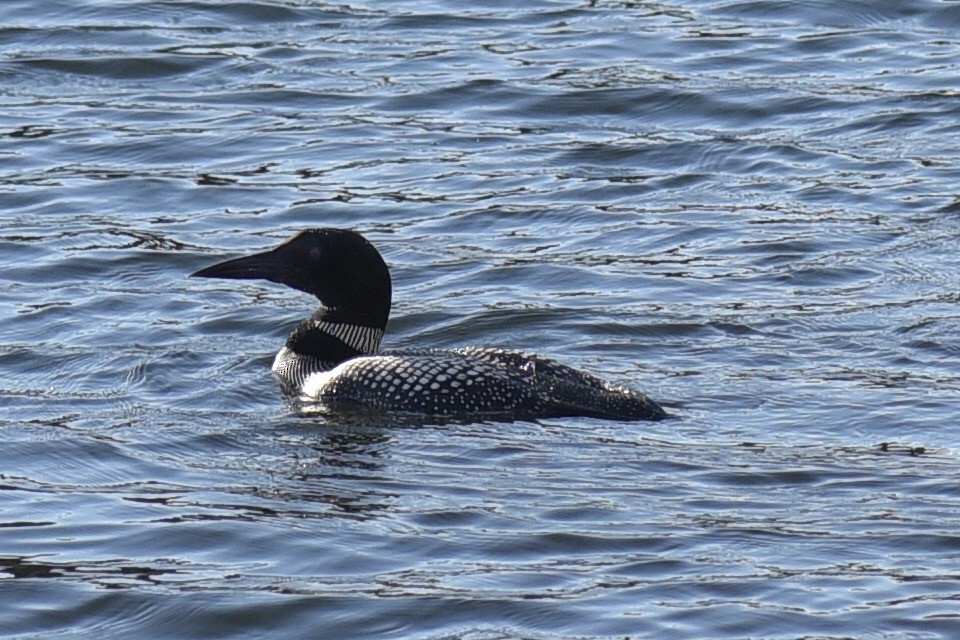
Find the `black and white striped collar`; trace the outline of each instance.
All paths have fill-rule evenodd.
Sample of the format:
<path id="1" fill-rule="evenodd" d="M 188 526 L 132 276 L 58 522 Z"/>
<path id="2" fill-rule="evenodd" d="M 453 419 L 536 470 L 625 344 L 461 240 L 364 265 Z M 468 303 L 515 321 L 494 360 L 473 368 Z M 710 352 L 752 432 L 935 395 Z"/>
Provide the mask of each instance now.
<path id="1" fill-rule="evenodd" d="M 384 333 L 382 329 L 344 323 L 336 323 L 317 319 L 314 323 L 315 328 L 336 338 L 355 350 L 365 354 L 373 354 L 378 351 Z"/>

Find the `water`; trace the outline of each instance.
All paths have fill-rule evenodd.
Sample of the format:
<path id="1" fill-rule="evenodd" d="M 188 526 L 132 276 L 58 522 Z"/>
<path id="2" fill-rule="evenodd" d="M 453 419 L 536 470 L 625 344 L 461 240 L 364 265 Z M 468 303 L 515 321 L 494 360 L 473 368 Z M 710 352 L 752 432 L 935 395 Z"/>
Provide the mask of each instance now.
<path id="1" fill-rule="evenodd" d="M 960 636 L 960 463 L 960 322 L 958 314 L 960 5 L 953 2 L 400 2 L 4 1 L 0 13 L 0 534 L 0 635 L 19 638 L 80 637 L 701 638 L 954 638 Z M 271 246 L 303 227 L 356 227 L 379 246 L 394 271 L 395 307 L 385 344 L 391 347 L 488 345 L 529 348 L 643 390 L 676 416 L 658 424 L 575 419 L 418 427 L 364 427 L 290 413 L 268 371 L 274 353 L 313 301 L 261 283 L 190 280 L 185 275 L 220 259 Z"/>

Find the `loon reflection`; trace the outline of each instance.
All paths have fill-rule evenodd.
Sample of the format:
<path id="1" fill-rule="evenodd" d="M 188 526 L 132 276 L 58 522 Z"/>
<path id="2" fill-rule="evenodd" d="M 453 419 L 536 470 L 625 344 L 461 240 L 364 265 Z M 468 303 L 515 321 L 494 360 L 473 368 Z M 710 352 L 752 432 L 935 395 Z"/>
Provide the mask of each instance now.
<path id="1" fill-rule="evenodd" d="M 302 231 L 272 250 L 222 262 L 191 274 L 196 277 L 269 280 L 316 296 L 322 307 L 298 325 L 276 357 L 272 368 L 285 392 L 330 410 L 357 409 L 455 419 L 509 419 L 578 416 L 627 420 L 659 420 L 667 415 L 661 407 L 640 392 L 613 384 L 545 357 L 517 350 L 485 348 L 379 350 L 391 307 L 392 286 L 388 267 L 377 249 L 358 233 L 346 229 L 322 228 Z"/>

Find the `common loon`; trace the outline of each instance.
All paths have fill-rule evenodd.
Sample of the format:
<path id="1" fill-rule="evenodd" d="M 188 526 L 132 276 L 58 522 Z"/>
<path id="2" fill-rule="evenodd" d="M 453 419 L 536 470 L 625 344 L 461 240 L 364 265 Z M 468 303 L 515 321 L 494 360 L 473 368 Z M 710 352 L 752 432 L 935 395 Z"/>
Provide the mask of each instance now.
<path id="1" fill-rule="evenodd" d="M 316 296 L 322 304 L 318 311 L 298 325 L 276 357 L 272 367 L 285 393 L 298 396 L 303 402 L 316 403 L 330 409 L 358 409 L 456 419 L 474 418 L 505 419 L 577 416 L 631 420 L 659 420 L 667 415 L 661 407 L 641 393 L 615 385 L 550 359 L 521 351 L 493 348 L 379 350 L 390 311 L 392 290 L 388 267 L 377 249 L 360 234 L 346 229 L 321 228 L 304 230 L 271 251 L 224 261 L 191 274 L 195 277 L 270 280 Z"/>

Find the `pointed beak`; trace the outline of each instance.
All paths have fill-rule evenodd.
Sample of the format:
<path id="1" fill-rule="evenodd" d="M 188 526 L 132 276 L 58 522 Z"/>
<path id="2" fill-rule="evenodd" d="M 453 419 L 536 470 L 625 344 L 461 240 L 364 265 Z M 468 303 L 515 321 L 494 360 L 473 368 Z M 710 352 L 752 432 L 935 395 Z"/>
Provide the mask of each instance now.
<path id="1" fill-rule="evenodd" d="M 274 250 L 242 257 L 221 262 L 193 273 L 190 277 L 237 279 L 264 279 L 276 282 L 282 282 L 286 271 L 284 263 L 275 254 Z"/>

